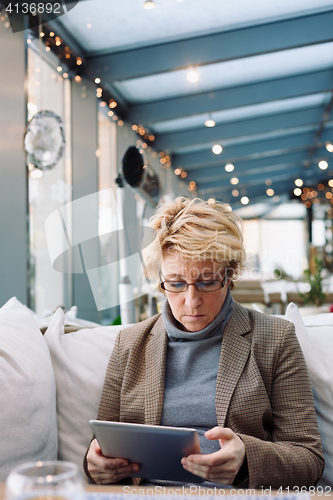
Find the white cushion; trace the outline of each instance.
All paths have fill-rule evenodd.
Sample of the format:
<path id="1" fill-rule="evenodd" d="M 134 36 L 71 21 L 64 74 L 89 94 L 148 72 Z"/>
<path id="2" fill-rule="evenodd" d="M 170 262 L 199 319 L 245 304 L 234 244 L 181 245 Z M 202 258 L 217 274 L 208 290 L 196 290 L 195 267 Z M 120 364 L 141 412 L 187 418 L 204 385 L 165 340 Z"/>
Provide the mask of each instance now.
<path id="1" fill-rule="evenodd" d="M 32 461 L 57 459 L 57 429 L 56 425 L 55 382 L 51 359 L 47 345 L 30 310 L 13 297 L 0 310 L 0 441 L 1 445 L 0 462 L 0 481 L 4 481 L 12 468 L 20 463 Z"/>
<path id="2" fill-rule="evenodd" d="M 97 417 L 107 365 L 113 348 L 116 335 L 122 326 L 109 326 L 84 329 L 65 334 L 63 327 L 65 319 L 64 312 L 59 308 L 55 313 L 45 334 L 45 339 L 49 347 L 53 364 L 57 387 L 58 448 L 58 458 L 76 463 L 82 468 L 83 457 L 90 441 L 92 434 L 88 421 Z"/>
<path id="3" fill-rule="evenodd" d="M 321 437 L 324 457 L 326 462 L 324 472 L 318 484 L 322 486 L 326 486 L 333 487 L 333 365 L 332 361 L 333 343 L 333 314 L 323 314 L 315 316 L 302 317 L 296 305 L 292 303 L 287 307 L 285 318 L 295 324 L 296 333 L 302 349 L 308 368 L 311 380 L 316 411 L 318 425 Z"/>

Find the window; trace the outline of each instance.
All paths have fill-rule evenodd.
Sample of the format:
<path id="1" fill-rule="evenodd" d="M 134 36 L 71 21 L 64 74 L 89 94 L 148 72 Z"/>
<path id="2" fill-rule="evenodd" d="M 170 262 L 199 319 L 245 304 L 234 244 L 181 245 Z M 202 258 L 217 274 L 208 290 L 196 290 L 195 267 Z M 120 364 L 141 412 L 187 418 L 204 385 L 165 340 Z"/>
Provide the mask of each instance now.
<path id="1" fill-rule="evenodd" d="M 38 314 L 43 315 L 46 310 L 53 310 L 59 306 L 63 306 L 67 308 L 71 306 L 71 284 L 72 274 L 58 272 L 53 269 L 49 256 L 45 234 L 45 220 L 50 214 L 61 206 L 71 201 L 72 197 L 71 142 L 70 130 L 71 132 L 70 111 L 71 103 L 70 82 L 64 79 L 57 70 L 57 58 L 50 53 L 47 58 L 38 51 L 38 47 L 32 48 L 30 43 L 28 50 L 28 73 L 27 77 L 28 121 L 38 112 L 42 110 L 52 111 L 62 118 L 65 127 L 66 145 L 64 154 L 55 167 L 49 170 L 40 170 L 28 165 L 29 209 L 30 233 L 30 306 Z M 66 225 L 70 223 L 71 214 L 67 213 Z"/>

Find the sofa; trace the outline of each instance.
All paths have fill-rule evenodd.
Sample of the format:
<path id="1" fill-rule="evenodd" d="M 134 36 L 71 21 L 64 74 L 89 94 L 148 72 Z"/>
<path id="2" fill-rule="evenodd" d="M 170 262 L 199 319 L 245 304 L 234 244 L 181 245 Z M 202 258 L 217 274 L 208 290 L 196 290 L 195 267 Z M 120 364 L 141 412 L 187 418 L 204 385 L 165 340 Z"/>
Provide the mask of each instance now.
<path id="1" fill-rule="evenodd" d="M 82 460 L 91 438 L 89 420 L 96 418 L 108 361 L 114 345 L 115 337 L 122 326 L 79 326 L 77 330 L 65 333 L 66 315 L 60 307 L 50 317 L 48 327 L 43 335 L 33 312 L 13 297 L 0 310 L 1 341 L 0 346 L 1 385 L 0 400 L 0 435 L 2 450 L 0 458 L 0 481 L 4 481 L 13 466 L 30 461 L 59 459 L 73 462 L 82 467 Z M 319 484 L 328 488 L 333 487 L 333 370 L 332 356 L 333 344 L 333 313 L 302 318 L 296 304 L 290 303 L 284 316 L 295 324 L 297 335 L 307 362 L 312 383 L 318 422 L 326 463 L 324 472 Z"/>

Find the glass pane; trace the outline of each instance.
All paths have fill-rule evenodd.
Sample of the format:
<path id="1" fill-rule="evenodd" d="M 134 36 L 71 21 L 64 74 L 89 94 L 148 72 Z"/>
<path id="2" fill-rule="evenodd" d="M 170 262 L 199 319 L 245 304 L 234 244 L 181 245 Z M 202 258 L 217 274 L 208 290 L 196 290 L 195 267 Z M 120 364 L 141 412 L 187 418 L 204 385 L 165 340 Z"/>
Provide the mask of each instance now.
<path id="1" fill-rule="evenodd" d="M 28 164 L 29 174 L 29 202 L 31 269 L 30 284 L 31 306 L 37 314 L 44 315 L 46 311 L 51 311 L 60 306 L 67 308 L 71 306 L 71 274 L 55 271 L 52 266 L 49 255 L 45 233 L 45 221 L 49 215 L 72 200 L 71 168 L 70 113 L 71 100 L 70 91 L 70 82 L 62 78 L 56 69 L 57 60 L 53 62 L 51 56 L 48 60 L 29 47 L 28 52 L 28 121 L 40 110 L 47 110 L 56 113 L 64 122 L 66 144 L 64 155 L 52 169 L 46 170 L 39 170 Z M 64 209 L 66 229 L 71 228 L 71 214 Z M 44 141 L 52 141 L 52 137 L 44 131 Z"/>
<path id="2" fill-rule="evenodd" d="M 103 271 L 103 266 L 110 262 L 118 261 L 118 246 L 117 231 L 118 227 L 117 216 L 117 212 L 115 208 L 117 167 L 116 148 L 117 127 L 116 123 L 110 121 L 101 110 L 98 115 L 98 139 L 99 179 L 99 229 L 101 257 L 101 266 L 99 276 L 99 286 L 103 304 L 110 304 L 118 302 L 118 287 L 119 279 L 118 266 L 115 267 L 117 275 L 110 278 L 110 274 Z M 120 308 L 118 306 L 102 310 L 102 324 L 111 324 L 120 314 Z"/>

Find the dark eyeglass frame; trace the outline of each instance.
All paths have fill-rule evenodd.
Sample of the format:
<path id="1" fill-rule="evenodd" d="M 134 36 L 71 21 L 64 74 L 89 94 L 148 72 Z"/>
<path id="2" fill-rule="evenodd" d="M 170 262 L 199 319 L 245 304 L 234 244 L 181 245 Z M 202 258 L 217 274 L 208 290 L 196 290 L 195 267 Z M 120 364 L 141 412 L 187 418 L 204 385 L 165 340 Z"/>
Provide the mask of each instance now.
<path id="1" fill-rule="evenodd" d="M 188 287 L 192 285 L 193 286 L 200 292 L 205 293 L 211 293 L 221 289 L 225 286 L 228 275 L 227 271 L 224 276 L 223 280 L 210 280 L 213 281 L 218 281 L 220 284 L 219 288 L 217 288 L 213 290 L 201 290 L 197 287 L 202 283 L 206 283 L 203 281 L 199 281 L 195 283 L 191 284 L 188 283 L 183 281 L 162 281 L 162 276 L 161 271 L 159 271 L 160 285 L 161 288 L 166 291 L 172 293 L 183 293 L 188 290 Z M 183 290 L 178 291 L 174 290 L 169 290 L 165 288 L 165 283 L 183 283 L 187 287 Z"/>

